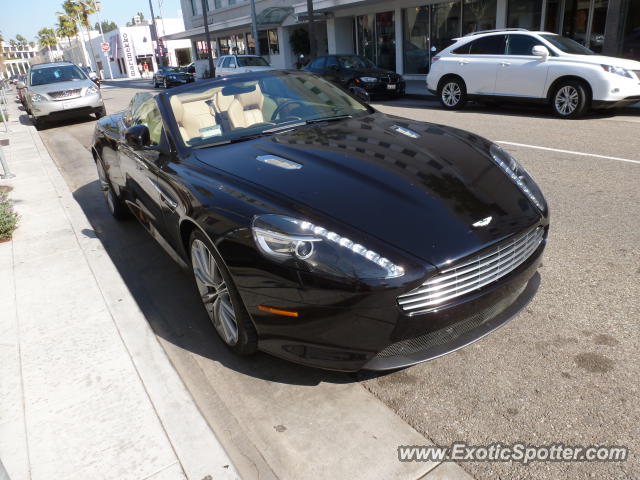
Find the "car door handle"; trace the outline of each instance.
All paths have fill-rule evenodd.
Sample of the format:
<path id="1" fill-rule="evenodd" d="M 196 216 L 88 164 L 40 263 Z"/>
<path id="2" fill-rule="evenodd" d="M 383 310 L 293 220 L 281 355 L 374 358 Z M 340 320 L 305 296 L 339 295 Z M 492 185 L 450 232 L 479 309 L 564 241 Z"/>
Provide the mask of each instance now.
<path id="1" fill-rule="evenodd" d="M 469 62 L 469 61 L 465 59 L 461 59 L 459 62 L 460 65 L 468 64 Z"/>
<path id="2" fill-rule="evenodd" d="M 178 205 L 171 197 L 167 195 L 159 185 L 152 179 L 147 177 L 148 181 L 159 194 L 160 198 L 172 211 L 176 209 Z"/>
<path id="3" fill-rule="evenodd" d="M 501 62 L 500 65 L 504 67 L 510 66 L 512 64 L 509 62 L 503 61 L 505 62 Z"/>

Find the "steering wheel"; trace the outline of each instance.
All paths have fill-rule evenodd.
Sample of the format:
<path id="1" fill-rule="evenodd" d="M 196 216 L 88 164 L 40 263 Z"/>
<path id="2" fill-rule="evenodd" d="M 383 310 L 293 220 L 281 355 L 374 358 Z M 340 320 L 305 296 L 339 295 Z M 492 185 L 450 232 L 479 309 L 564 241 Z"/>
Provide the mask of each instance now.
<path id="1" fill-rule="evenodd" d="M 271 116 L 271 121 L 275 121 L 278 116 L 285 108 L 295 104 L 296 105 L 304 106 L 304 102 L 300 100 L 291 99 L 293 100 L 288 100 L 278 105 Z M 292 116 L 286 118 L 294 118 L 298 120 L 302 119 L 301 117 L 293 116 Z"/>

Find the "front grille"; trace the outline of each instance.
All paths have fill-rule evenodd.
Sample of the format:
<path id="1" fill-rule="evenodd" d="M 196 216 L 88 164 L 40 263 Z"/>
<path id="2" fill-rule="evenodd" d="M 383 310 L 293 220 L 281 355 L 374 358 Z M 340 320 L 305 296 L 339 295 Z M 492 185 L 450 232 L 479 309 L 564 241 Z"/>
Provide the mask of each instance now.
<path id="1" fill-rule="evenodd" d="M 82 89 L 70 89 L 72 90 L 67 90 L 48 92 L 49 97 L 55 100 L 65 99 L 79 97 Z"/>
<path id="2" fill-rule="evenodd" d="M 544 232 L 543 227 L 538 227 L 515 237 L 496 247 L 463 261 L 459 264 L 442 271 L 425 282 L 419 287 L 398 297 L 398 303 L 403 310 L 411 315 L 436 306 L 479 289 L 503 277 L 515 269 L 529 258 L 535 251 L 543 240 Z"/>

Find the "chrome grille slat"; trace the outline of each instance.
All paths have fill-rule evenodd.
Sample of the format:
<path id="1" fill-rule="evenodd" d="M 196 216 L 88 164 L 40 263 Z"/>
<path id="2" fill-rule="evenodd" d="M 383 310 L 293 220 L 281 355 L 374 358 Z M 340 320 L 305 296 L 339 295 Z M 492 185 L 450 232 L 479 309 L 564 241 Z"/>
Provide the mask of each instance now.
<path id="1" fill-rule="evenodd" d="M 82 89 L 71 89 L 69 90 L 65 90 L 48 92 L 49 97 L 55 100 L 62 99 L 67 99 L 72 98 L 79 97 Z"/>
<path id="2" fill-rule="evenodd" d="M 542 241 L 545 232 L 541 226 L 530 231 L 505 242 L 487 252 L 483 253 L 445 270 L 426 281 L 419 287 L 398 297 L 397 302 L 404 311 L 412 313 L 417 309 L 422 309 L 435 306 L 479 289 L 501 278 L 514 270 L 523 263 L 535 252 Z"/>
<path id="3" fill-rule="evenodd" d="M 503 249 L 494 255 L 483 258 L 495 257 L 488 261 L 480 263 L 480 260 L 474 264 L 467 263 L 466 265 L 473 265 L 463 270 L 449 275 L 439 275 L 438 278 L 428 281 L 423 284 L 425 286 L 442 286 L 441 282 L 448 279 L 455 278 L 454 282 L 450 282 L 445 285 L 448 285 L 452 283 L 465 281 L 466 277 L 460 278 L 460 277 L 470 272 L 476 272 L 485 267 L 489 267 L 492 263 L 500 262 L 500 259 L 506 257 L 505 252 L 512 255 L 516 254 L 527 246 L 526 241 L 516 245 L 515 244 L 509 247 L 512 250 Z M 472 278 L 472 275 L 468 275 L 468 278 Z M 449 272 L 452 270 L 450 269 L 445 272 Z"/>

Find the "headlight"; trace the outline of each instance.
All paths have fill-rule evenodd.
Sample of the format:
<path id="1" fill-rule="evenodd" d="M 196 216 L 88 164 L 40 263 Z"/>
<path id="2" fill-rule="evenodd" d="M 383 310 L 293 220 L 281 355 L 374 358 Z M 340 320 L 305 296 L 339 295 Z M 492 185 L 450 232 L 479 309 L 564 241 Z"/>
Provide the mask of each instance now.
<path id="1" fill-rule="evenodd" d="M 93 85 L 89 87 L 88 87 L 86 92 L 85 95 L 94 95 L 99 93 L 99 90 L 97 86 Z"/>
<path id="2" fill-rule="evenodd" d="M 46 98 L 39 94 L 35 93 L 31 95 L 31 101 L 37 103 L 43 102 L 47 101 Z"/>
<path id="3" fill-rule="evenodd" d="M 374 83 L 378 81 L 378 79 L 374 77 L 360 77 L 360 79 L 362 82 L 369 83 Z"/>
<path id="4" fill-rule="evenodd" d="M 624 68 L 615 66 L 607 65 L 601 65 L 604 70 L 610 73 L 616 74 L 622 76 L 633 79 L 633 78 L 630 72 Z"/>
<path id="5" fill-rule="evenodd" d="M 512 156 L 497 145 L 492 144 L 490 148 L 490 154 L 493 159 L 504 171 L 507 175 L 536 206 L 540 211 L 545 212 L 547 207 L 545 200 L 538 186 L 528 173 Z"/>
<path id="6" fill-rule="evenodd" d="M 274 214 L 267 214 L 254 217 L 252 224 L 253 237 L 260 251 L 267 257 L 275 261 L 285 263 L 297 268 L 344 278 L 392 278 L 404 275 L 404 269 L 366 247 L 336 233 L 309 222 Z"/>

